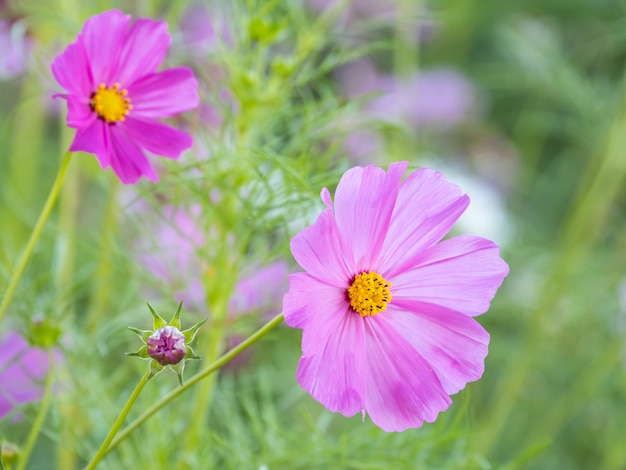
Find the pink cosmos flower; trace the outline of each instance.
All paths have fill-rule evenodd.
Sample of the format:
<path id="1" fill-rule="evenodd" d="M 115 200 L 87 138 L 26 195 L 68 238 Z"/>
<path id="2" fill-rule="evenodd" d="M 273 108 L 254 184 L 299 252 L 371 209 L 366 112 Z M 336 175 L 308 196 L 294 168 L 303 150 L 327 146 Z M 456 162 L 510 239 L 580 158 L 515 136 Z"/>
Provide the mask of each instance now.
<path id="1" fill-rule="evenodd" d="M 368 413 L 374 423 L 386 431 L 400 431 L 434 421 L 451 403 L 450 395 L 464 388 L 466 383 L 481 378 L 490 335 L 472 317 L 485 312 L 509 268 L 500 257 L 497 244 L 469 234 L 440 241 L 470 203 L 468 197 L 435 170 L 419 169 L 400 182 L 408 163 L 392 163 L 387 173 L 376 167 L 355 167 L 344 174 L 336 190 L 334 208 L 327 188 L 322 189 L 321 197 L 327 207 L 313 224 L 292 239 L 291 248 L 294 257 L 306 272 L 291 275 L 289 290 L 284 299 L 283 309 L 286 324 L 303 330 L 302 353 L 296 379 L 308 393 L 330 410 L 351 416 L 359 412 Z"/>
<path id="2" fill-rule="evenodd" d="M 143 150 L 174 159 L 192 145 L 192 136 L 161 123 L 155 119 L 169 117 L 198 106 L 197 82 L 190 68 L 182 67 L 172 68 L 159 72 L 155 71 L 165 57 L 170 41 L 166 23 L 149 19 L 138 19 L 131 25 L 131 17 L 118 10 L 112 10 L 90 17 L 75 41 L 56 57 L 52 65 L 52 71 L 57 81 L 69 93 L 59 95 L 68 102 L 67 125 L 78 130 L 69 151 L 83 151 L 96 154 L 102 168 L 110 166 L 124 183 L 133 184 L 142 176 L 157 182 L 158 178 Z"/>
<path id="3" fill-rule="evenodd" d="M 0 343 L 0 420 L 8 414 L 17 406 L 39 400 L 43 393 L 43 383 L 49 367 L 47 354 L 44 350 L 30 346 L 24 338 L 15 332 L 8 332 Z M 55 350 L 54 355 L 57 361 L 61 361 L 61 353 Z"/>

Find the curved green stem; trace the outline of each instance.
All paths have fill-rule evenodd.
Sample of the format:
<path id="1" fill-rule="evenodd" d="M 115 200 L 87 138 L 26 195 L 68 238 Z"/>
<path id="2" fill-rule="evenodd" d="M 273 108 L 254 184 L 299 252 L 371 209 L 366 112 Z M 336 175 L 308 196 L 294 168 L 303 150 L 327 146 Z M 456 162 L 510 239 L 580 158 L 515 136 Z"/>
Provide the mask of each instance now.
<path id="1" fill-rule="evenodd" d="M 136 386 L 121 412 L 98 450 L 86 468 L 86 470 L 93 470 L 99 462 L 107 453 L 109 445 L 116 435 L 137 398 L 147 382 L 151 377 L 150 371 L 147 371 Z"/>
<path id="2" fill-rule="evenodd" d="M 53 366 L 53 355 L 51 350 L 48 350 L 48 371 L 45 383 L 44 393 L 42 399 L 36 418 L 31 428 L 25 444 L 19 455 L 16 470 L 24 470 L 28 461 L 33 448 L 39 435 L 52 398 Z"/>
<path id="3" fill-rule="evenodd" d="M 26 246 L 19 260 L 10 280 L 4 296 L 0 305 L 0 322 L 1 322 L 29 260 L 46 222 L 49 217 L 60 191 L 72 153 L 68 151 L 65 155 L 58 173 L 41 213 L 37 221 Z"/>
<path id="4" fill-rule="evenodd" d="M 103 455 L 116 447 L 130 434 L 159 410 L 175 398 L 194 385 L 210 375 L 212 373 L 220 368 L 240 353 L 255 343 L 275 327 L 283 321 L 284 315 L 280 313 L 245 340 L 227 352 L 214 362 L 192 377 L 182 386 L 174 390 L 169 393 L 147 410 L 124 429 L 105 451 Z"/>

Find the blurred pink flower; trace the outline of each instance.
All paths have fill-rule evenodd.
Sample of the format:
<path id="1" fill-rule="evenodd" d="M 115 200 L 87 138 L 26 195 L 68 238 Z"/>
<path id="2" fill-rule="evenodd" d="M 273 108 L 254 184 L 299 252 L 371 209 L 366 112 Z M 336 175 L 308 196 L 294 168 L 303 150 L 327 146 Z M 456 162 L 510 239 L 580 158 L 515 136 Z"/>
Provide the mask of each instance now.
<path id="1" fill-rule="evenodd" d="M 210 48 L 217 42 L 217 36 L 213 24 L 206 6 L 202 4 L 197 3 L 189 6 L 184 13 L 180 23 L 180 28 L 184 41 L 187 46 L 194 46 L 201 45 Z"/>
<path id="2" fill-rule="evenodd" d="M 349 133 L 344 142 L 343 147 L 352 160 L 358 163 L 371 162 L 375 159 L 379 158 L 383 150 L 383 145 L 381 136 L 376 132 L 372 130 L 358 129 Z"/>
<path id="3" fill-rule="evenodd" d="M 184 13 L 180 23 L 180 28 L 185 45 L 198 54 L 210 52 L 223 44 L 231 46 L 233 41 L 232 34 L 225 19 L 225 15 L 218 10 L 217 6 L 211 10 L 207 5 L 199 3 L 194 3 L 187 8 Z"/>
<path id="4" fill-rule="evenodd" d="M 203 96 L 207 97 L 200 105 L 198 115 L 206 130 L 222 126 L 224 112 L 234 111 L 235 101 L 233 95 L 224 87 L 229 74 L 219 61 L 212 58 L 223 49 L 229 51 L 233 46 L 234 40 L 230 25 L 228 21 L 229 16 L 224 12 L 224 5 L 219 5 L 217 1 L 207 3 L 192 3 L 184 12 L 179 25 L 182 38 L 182 44 L 177 44 L 176 55 L 191 58 L 190 65 L 194 67 L 200 80 L 200 90 Z"/>
<path id="5" fill-rule="evenodd" d="M 306 271 L 291 275 L 282 308 L 288 326 L 302 329 L 302 353 L 296 379 L 308 393 L 330 410 L 351 416 L 359 412 L 369 414 L 373 422 L 386 431 L 400 431 L 434 421 L 451 403 L 450 395 L 464 388 L 466 383 L 481 378 L 488 349 L 489 335 L 472 317 L 486 312 L 509 267 L 499 256 L 498 246 L 489 240 L 469 235 L 459 236 L 440 242 L 468 206 L 469 198 L 441 174 L 431 169 L 419 169 L 400 182 L 408 163 L 391 163 L 388 172 L 376 167 L 355 167 L 344 174 L 336 190 L 334 204 L 327 189 L 323 188 L 321 196 L 327 207 L 314 224 L 291 239 L 291 250 L 296 260 Z"/>
<path id="6" fill-rule="evenodd" d="M 141 245 L 139 252 L 139 260 L 153 276 L 171 285 L 175 293 L 176 298 L 183 301 L 186 308 L 203 308 L 206 302 L 202 280 L 202 266 L 198 259 L 196 251 L 204 245 L 205 237 L 203 232 L 197 225 L 194 219 L 200 215 L 201 207 L 197 205 L 187 208 L 177 207 L 169 205 L 163 207 L 160 218 L 153 217 L 150 213 L 150 208 L 143 208 L 142 215 L 147 215 L 152 222 L 149 230 L 152 236 Z"/>
<path id="7" fill-rule="evenodd" d="M 26 34 L 26 30 L 25 23 L 20 20 L 12 22 L 0 19 L 0 79 L 9 79 L 21 75 L 24 71 L 27 65 L 32 46 L 31 41 Z"/>
<path id="8" fill-rule="evenodd" d="M 0 342 L 0 419 L 5 418 L 16 406 L 37 401 L 43 396 L 43 385 L 49 366 L 46 350 L 30 346 L 24 338 L 17 333 L 9 331 L 4 336 Z M 56 362 L 62 359 L 60 351 L 56 350 L 53 353 Z"/>
<path id="9" fill-rule="evenodd" d="M 202 280 L 204 272 L 208 267 L 202 265 L 198 252 L 205 244 L 206 237 L 196 221 L 202 209 L 198 205 L 185 208 L 168 205 L 163 208 L 162 215 L 151 228 L 153 241 L 150 245 L 143 244 L 139 256 L 140 262 L 157 278 L 173 286 L 177 300 L 182 300 L 187 309 L 196 309 L 202 311 L 206 310 L 206 296 Z M 241 276 L 235 287 L 229 303 L 229 314 L 234 316 L 255 313 L 274 313 L 280 306 L 282 296 L 287 289 L 287 281 L 288 267 L 285 261 L 279 260 L 262 267 L 253 267 Z"/>
<path id="10" fill-rule="evenodd" d="M 111 166 L 123 183 L 135 184 L 141 176 L 157 182 L 158 177 L 143 151 L 175 159 L 192 145 L 192 137 L 186 133 L 161 123 L 156 119 L 170 117 L 198 106 L 197 82 L 190 68 L 180 67 L 155 72 L 165 57 L 170 41 L 166 23 L 149 19 L 138 19 L 131 25 L 131 17 L 118 10 L 112 10 L 90 17 L 75 41 L 56 57 L 52 65 L 52 71 L 57 81 L 69 93 L 57 95 L 66 99 L 68 106 L 67 125 L 78 130 L 69 150 L 94 153 L 103 169 Z"/>
<path id="11" fill-rule="evenodd" d="M 362 59 L 342 67 L 336 74 L 340 87 L 348 98 L 352 99 L 367 93 L 377 93 L 381 94 L 365 105 L 366 112 L 374 118 L 401 123 L 407 123 L 414 128 L 438 129 L 445 130 L 461 123 L 470 117 L 477 107 L 476 93 L 471 83 L 460 74 L 452 69 L 445 68 L 422 70 L 409 77 L 399 78 L 379 73 L 371 61 Z"/>
<path id="12" fill-rule="evenodd" d="M 268 313 L 273 315 L 277 313 L 281 305 L 282 298 L 287 289 L 288 267 L 285 261 L 279 260 L 262 267 L 255 268 L 247 275 L 242 277 L 237 283 L 229 303 L 229 313 L 233 315 L 243 315 L 255 312 L 262 314 Z"/>
<path id="13" fill-rule="evenodd" d="M 432 19 L 424 6 L 416 3 L 409 3 L 401 6 L 399 0 L 351 0 L 346 2 L 342 0 L 306 0 L 306 4 L 314 11 L 321 13 L 331 8 L 343 7 L 340 3 L 344 3 L 343 8 L 340 12 L 338 19 L 339 25 L 351 27 L 360 22 L 377 22 L 387 26 L 394 26 L 396 22 L 400 21 L 404 24 L 403 29 L 408 35 L 407 40 L 418 42 L 424 42 L 429 40 L 436 31 L 436 24 Z"/>
<path id="14" fill-rule="evenodd" d="M 354 21 L 360 19 L 392 20 L 396 17 L 398 4 L 398 0 L 351 0 L 346 3 L 344 14 L 347 21 Z M 321 12 L 329 8 L 339 4 L 339 0 L 307 0 L 307 4 L 316 11 Z"/>

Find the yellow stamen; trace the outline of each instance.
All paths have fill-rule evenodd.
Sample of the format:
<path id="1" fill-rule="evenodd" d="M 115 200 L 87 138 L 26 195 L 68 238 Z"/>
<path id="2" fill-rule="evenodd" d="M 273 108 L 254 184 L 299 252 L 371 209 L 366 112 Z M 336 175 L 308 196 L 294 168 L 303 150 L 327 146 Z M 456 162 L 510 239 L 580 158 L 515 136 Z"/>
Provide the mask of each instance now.
<path id="1" fill-rule="evenodd" d="M 362 316 L 373 316 L 386 310 L 388 304 L 392 299 L 391 293 L 389 289 L 392 283 L 387 282 L 380 274 L 371 271 L 361 273 L 357 275 L 348 290 L 348 295 L 352 309 L 357 312 Z"/>
<path id="2" fill-rule="evenodd" d="M 132 108 L 129 98 L 126 98 L 127 90 L 120 90 L 120 84 L 116 83 L 111 87 L 107 88 L 105 84 L 101 84 L 93 95 L 90 103 L 91 107 L 98 115 L 102 119 L 108 123 L 113 123 L 124 120 L 126 116 Z"/>

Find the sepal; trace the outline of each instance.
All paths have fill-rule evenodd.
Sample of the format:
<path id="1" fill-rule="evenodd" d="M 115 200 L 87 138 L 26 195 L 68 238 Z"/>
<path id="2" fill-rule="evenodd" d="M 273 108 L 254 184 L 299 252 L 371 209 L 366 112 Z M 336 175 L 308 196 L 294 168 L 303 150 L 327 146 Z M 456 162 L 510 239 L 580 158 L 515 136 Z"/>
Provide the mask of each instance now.
<path id="1" fill-rule="evenodd" d="M 202 359 L 202 357 L 196 354 L 192 347 L 188 345 L 187 350 L 185 357 L 185 360 L 196 359 Z"/>
<path id="2" fill-rule="evenodd" d="M 183 303 L 182 299 L 175 313 L 171 320 L 170 319 L 169 325 L 176 327 L 179 331 L 181 329 L 180 314 Z"/>
<path id="3" fill-rule="evenodd" d="M 167 325 L 167 323 L 163 319 L 153 308 L 148 302 L 147 305 L 154 319 L 153 326 L 153 330 L 155 331 Z"/>
<path id="4" fill-rule="evenodd" d="M 149 337 L 153 334 L 153 331 L 149 330 L 142 330 L 129 326 L 127 326 L 128 329 L 139 336 L 145 343 Z"/>
<path id="5" fill-rule="evenodd" d="M 206 323 L 207 319 L 208 318 L 205 318 L 188 329 L 181 332 L 185 335 L 185 337 L 186 343 L 189 344 L 194 341 L 198 329 Z"/>
<path id="6" fill-rule="evenodd" d="M 178 377 L 179 383 L 182 388 L 183 384 L 183 376 L 185 365 L 186 360 L 184 360 L 179 363 L 175 365 L 171 365 L 170 367 L 175 371 Z"/>
<path id="7" fill-rule="evenodd" d="M 149 379 L 155 376 L 159 373 L 164 369 L 164 366 L 160 365 L 156 360 L 152 359 L 149 364 L 149 368 L 150 374 L 148 378 Z"/>
<path id="8" fill-rule="evenodd" d="M 148 351 L 147 345 L 145 345 L 135 352 L 129 352 L 125 353 L 125 355 L 130 356 L 134 356 L 144 358 L 150 358 Z"/>

